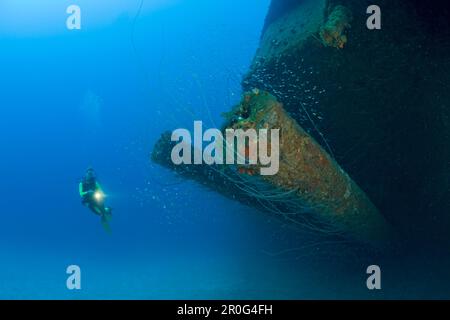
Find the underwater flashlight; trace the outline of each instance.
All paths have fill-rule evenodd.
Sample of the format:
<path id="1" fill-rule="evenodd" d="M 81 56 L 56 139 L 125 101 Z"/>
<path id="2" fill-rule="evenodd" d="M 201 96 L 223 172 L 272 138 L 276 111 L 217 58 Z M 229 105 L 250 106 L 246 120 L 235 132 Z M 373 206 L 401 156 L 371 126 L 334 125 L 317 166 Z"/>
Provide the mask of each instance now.
<path id="1" fill-rule="evenodd" d="M 103 200 L 104 196 L 102 192 L 98 191 L 97 190 L 94 194 L 94 196 L 95 200 L 99 202 Z"/>

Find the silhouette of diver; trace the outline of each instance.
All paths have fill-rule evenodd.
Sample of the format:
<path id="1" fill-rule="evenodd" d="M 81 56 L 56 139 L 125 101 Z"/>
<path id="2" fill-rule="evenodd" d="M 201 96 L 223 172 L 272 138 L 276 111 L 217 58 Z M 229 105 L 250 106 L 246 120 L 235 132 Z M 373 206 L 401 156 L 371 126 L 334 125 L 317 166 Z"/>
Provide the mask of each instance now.
<path id="1" fill-rule="evenodd" d="M 112 216 L 112 209 L 108 207 L 105 207 L 104 201 L 105 199 L 105 195 L 100 185 L 97 180 L 95 172 L 92 168 L 88 168 L 83 178 L 79 184 L 79 193 L 82 200 L 82 204 L 89 208 L 93 212 L 97 215 L 101 217 L 101 223 L 103 227 L 107 232 L 111 232 L 109 222 Z"/>

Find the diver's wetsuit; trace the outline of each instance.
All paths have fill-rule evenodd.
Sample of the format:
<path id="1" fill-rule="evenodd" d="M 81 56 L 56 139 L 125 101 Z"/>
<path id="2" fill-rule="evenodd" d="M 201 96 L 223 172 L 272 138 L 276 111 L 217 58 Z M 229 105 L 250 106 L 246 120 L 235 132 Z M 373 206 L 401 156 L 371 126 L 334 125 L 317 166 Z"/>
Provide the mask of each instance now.
<path id="1" fill-rule="evenodd" d="M 112 232 L 110 228 L 109 223 L 112 217 L 112 209 L 109 207 L 105 207 L 104 198 L 104 194 L 102 189 L 100 185 L 97 181 L 93 169 L 89 168 L 86 173 L 85 177 L 81 181 L 79 184 L 79 193 L 82 200 L 82 204 L 89 208 L 93 213 L 101 217 L 101 223 L 104 229 L 109 233 Z"/>
<path id="2" fill-rule="evenodd" d="M 83 179 L 79 185 L 79 192 L 82 199 L 83 205 L 88 206 L 95 214 L 102 215 L 104 212 L 104 207 L 103 202 L 99 202 L 94 199 L 94 195 L 96 191 L 102 192 L 100 184 L 94 179 L 86 180 L 88 179 Z"/>

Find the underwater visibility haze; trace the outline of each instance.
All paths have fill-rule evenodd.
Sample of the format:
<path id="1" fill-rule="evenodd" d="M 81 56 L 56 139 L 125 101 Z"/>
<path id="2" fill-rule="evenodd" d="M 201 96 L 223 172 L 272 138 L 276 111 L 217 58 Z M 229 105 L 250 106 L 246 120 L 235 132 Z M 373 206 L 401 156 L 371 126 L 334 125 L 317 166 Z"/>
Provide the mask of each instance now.
<path id="1" fill-rule="evenodd" d="M 444 7 L 425 7 L 420 1 L 378 0 L 383 19 L 380 30 L 370 30 L 367 25 L 369 1 L 347 0 L 134 0 L 58 1 L 0 0 L 0 239 L 0 299 L 450 299 L 450 151 L 449 10 Z M 204 129 L 280 129 L 279 164 L 275 175 L 260 175 L 261 164 L 174 164 L 171 154 L 175 144 L 170 134 L 181 127 L 194 134 L 194 121 L 202 121 Z M 380 266 L 382 290 L 368 290 L 368 266 Z M 67 267 L 76 265 L 81 271 L 81 290 L 69 290 Z M 251 152 L 245 144 L 244 156 Z"/>

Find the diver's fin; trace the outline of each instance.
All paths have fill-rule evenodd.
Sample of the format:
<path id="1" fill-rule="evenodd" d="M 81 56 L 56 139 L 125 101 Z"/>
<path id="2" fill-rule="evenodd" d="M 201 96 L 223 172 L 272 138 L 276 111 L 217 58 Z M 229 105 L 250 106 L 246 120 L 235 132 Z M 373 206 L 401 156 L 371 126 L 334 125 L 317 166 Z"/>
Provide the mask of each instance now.
<path id="1" fill-rule="evenodd" d="M 101 216 L 102 215 L 102 211 L 101 208 L 97 207 L 93 207 L 93 209 L 94 213 Z"/>
<path id="2" fill-rule="evenodd" d="M 109 223 L 108 224 L 108 219 L 105 214 L 101 218 L 101 222 L 102 226 L 107 233 L 109 234 L 111 233 L 111 229 Z"/>
<path id="3" fill-rule="evenodd" d="M 108 222 L 112 220 L 112 208 L 108 208 L 110 207 L 106 208 L 105 207 L 105 212 L 103 216 L 104 216 L 107 221 Z"/>

